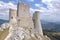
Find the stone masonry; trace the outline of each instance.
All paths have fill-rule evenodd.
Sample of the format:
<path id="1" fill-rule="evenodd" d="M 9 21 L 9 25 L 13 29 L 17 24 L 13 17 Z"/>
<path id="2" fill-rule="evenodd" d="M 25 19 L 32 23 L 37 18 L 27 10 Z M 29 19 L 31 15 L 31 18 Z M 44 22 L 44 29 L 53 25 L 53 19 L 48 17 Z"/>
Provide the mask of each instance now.
<path id="1" fill-rule="evenodd" d="M 33 18 L 34 26 L 35 32 L 38 34 L 43 35 L 42 28 L 40 20 L 40 16 L 38 15 L 40 15 L 39 11 L 35 11 L 34 15 L 33 13 Z"/>
<path id="2" fill-rule="evenodd" d="M 9 23 L 8 23 L 10 28 L 9 29 L 9 33 L 7 37 L 6 36 L 5 40 L 45 40 L 45 37 L 44 37 L 42 29 L 40 19 L 40 15 L 39 17 L 40 13 L 39 11 L 35 11 L 35 12 L 31 18 L 30 13 L 30 9 L 29 5 L 24 4 L 22 3 L 18 3 L 17 10 L 11 9 L 9 9 Z"/>

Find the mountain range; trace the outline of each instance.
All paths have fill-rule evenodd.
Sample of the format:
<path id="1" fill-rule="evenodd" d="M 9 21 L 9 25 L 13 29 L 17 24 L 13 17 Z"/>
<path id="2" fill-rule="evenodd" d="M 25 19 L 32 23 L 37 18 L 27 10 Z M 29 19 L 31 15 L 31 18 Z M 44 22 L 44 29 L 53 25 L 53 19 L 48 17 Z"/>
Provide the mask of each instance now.
<path id="1" fill-rule="evenodd" d="M 9 21 L 7 20 L 0 19 L 0 25 L 7 22 Z"/>
<path id="2" fill-rule="evenodd" d="M 41 23 L 43 30 L 55 31 L 58 32 L 56 31 L 60 32 L 60 23 L 58 22 L 50 22 L 42 20 L 41 19 Z"/>

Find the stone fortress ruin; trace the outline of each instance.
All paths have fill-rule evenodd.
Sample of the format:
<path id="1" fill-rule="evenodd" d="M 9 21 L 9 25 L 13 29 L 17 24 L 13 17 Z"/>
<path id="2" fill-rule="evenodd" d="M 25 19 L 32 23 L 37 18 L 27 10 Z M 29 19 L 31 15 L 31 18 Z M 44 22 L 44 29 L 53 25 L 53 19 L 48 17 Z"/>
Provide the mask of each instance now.
<path id="1" fill-rule="evenodd" d="M 35 11 L 35 12 L 31 18 L 30 13 L 30 9 L 29 5 L 24 4 L 22 3 L 18 3 L 17 10 L 11 9 L 9 9 L 9 33 L 5 39 L 6 40 L 51 40 L 49 38 L 43 35 L 42 26 L 41 25 L 40 18 L 39 14 L 40 15 L 39 11 Z"/>

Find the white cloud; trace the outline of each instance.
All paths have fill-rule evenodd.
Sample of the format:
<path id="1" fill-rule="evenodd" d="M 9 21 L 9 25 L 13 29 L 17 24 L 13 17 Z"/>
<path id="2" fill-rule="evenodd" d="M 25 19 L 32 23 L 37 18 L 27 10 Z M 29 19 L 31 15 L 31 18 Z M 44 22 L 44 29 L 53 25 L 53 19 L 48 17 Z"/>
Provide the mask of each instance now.
<path id="1" fill-rule="evenodd" d="M 0 7 L 7 8 L 17 9 L 16 8 L 16 4 L 15 6 L 12 2 L 6 3 L 2 1 L 0 1 Z"/>
<path id="2" fill-rule="evenodd" d="M 42 0 L 43 3 L 47 4 L 51 2 L 53 0 Z"/>
<path id="3" fill-rule="evenodd" d="M 35 11 L 41 11 L 43 10 L 37 9 L 30 8 L 30 12 L 31 16 Z"/>
<path id="4" fill-rule="evenodd" d="M 30 12 L 34 13 L 36 11 L 42 11 L 40 9 L 36 9 L 30 8 Z"/>
<path id="5" fill-rule="evenodd" d="M 59 0 L 50 0 L 50 1 L 49 0 L 46 0 L 46 1 L 42 0 L 43 3 L 49 2 L 47 3 L 47 7 L 49 11 L 53 13 L 53 12 L 56 12 L 60 10 L 60 1 Z M 44 1 L 44 2 L 43 1 Z"/>
<path id="6" fill-rule="evenodd" d="M 2 1 L 0 1 L 0 19 L 8 19 L 9 17 L 9 8 L 16 9 L 17 5 L 13 4 L 12 2 L 6 3 Z"/>
<path id="7" fill-rule="evenodd" d="M 35 4 L 36 7 L 40 7 L 40 4 Z"/>
<path id="8" fill-rule="evenodd" d="M 26 1 L 33 2 L 34 2 L 34 0 L 28 0 Z"/>
<path id="9" fill-rule="evenodd" d="M 51 20 L 59 21 L 60 20 L 59 18 L 60 16 L 57 15 L 56 14 L 60 14 L 60 0 L 42 0 L 43 3 L 45 3 L 47 5 L 47 8 L 46 8 L 47 10 L 42 10 L 46 12 L 43 12 L 43 14 L 41 14 L 44 19 L 47 19 L 47 20 L 50 19 Z M 48 8 L 48 9 L 47 8 Z"/>
<path id="10" fill-rule="evenodd" d="M 60 17 L 59 19 L 60 15 L 60 0 L 43 0 L 41 1 L 47 5 L 47 8 L 46 8 L 40 5 L 43 5 L 41 4 L 37 4 L 37 3 L 34 5 L 40 9 L 36 9 L 30 8 L 30 12 L 33 13 L 36 11 L 40 11 L 41 12 L 40 17 L 41 15 L 41 19 L 45 20 L 56 21 L 60 21 Z"/>

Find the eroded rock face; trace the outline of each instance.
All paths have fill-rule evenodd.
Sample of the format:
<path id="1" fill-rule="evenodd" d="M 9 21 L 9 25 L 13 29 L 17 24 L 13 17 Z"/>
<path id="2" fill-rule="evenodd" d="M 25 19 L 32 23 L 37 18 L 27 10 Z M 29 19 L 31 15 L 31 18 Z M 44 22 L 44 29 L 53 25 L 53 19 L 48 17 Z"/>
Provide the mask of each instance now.
<path id="1" fill-rule="evenodd" d="M 4 31 L 2 30 L 9 28 L 11 25 L 8 23 L 3 23 L 0 27 L 0 31 Z"/>
<path id="2" fill-rule="evenodd" d="M 6 39 L 4 40 L 22 40 L 24 37 L 24 33 L 23 28 L 19 28 L 19 27 L 15 29 L 12 28 L 12 31 L 11 29 L 9 34 Z M 8 37 L 9 36 L 10 34 L 10 37 Z"/>
<path id="3" fill-rule="evenodd" d="M 4 40 L 45 40 L 46 39 L 46 37 L 45 37 L 41 35 L 36 33 L 36 32 L 33 33 L 31 32 L 31 29 L 28 28 L 25 28 L 25 27 L 21 27 L 16 23 L 15 24 L 5 23 L 1 25 L 1 27 L 0 27 L 3 31 L 4 29 L 9 28 L 9 33 L 7 36 Z M 48 37 L 47 38 L 48 38 Z M 49 40 L 50 40 L 50 39 Z"/>
<path id="4" fill-rule="evenodd" d="M 14 24 L 16 25 L 12 25 L 10 24 L 9 34 L 8 35 L 5 39 L 6 40 L 22 40 L 25 36 L 28 37 L 29 33 L 28 28 L 26 31 L 24 28 L 20 27 L 15 27 L 19 25 Z M 13 26 L 14 26 L 14 27 L 13 28 Z"/>
<path id="5" fill-rule="evenodd" d="M 29 29 L 25 29 L 26 28 L 18 27 L 18 25 L 12 25 L 10 24 L 10 29 L 9 29 L 9 33 L 8 36 L 5 38 L 5 40 L 38 40 L 38 36 L 36 36 L 34 33 L 30 33 L 30 30 Z M 13 26 L 15 26 L 14 28 Z M 17 26 L 17 27 L 16 27 Z"/>

